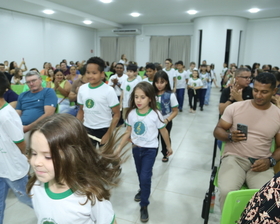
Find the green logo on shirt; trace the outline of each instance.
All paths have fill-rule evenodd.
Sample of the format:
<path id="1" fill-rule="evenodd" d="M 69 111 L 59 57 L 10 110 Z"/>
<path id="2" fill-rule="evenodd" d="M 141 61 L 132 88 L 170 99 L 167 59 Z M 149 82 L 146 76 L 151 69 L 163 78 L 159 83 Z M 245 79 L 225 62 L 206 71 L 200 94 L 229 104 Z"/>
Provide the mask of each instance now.
<path id="1" fill-rule="evenodd" d="M 144 123 L 143 123 L 140 121 L 139 121 L 135 123 L 134 126 L 134 132 L 138 135 L 143 135 L 145 133 L 146 129 Z"/>
<path id="2" fill-rule="evenodd" d="M 131 88 L 128 84 L 126 87 L 127 92 L 128 90 L 129 92 Z"/>
<path id="3" fill-rule="evenodd" d="M 85 104 L 87 108 L 92 108 L 94 105 L 94 101 L 92 99 L 88 99 L 88 101 L 87 99 Z"/>
<path id="4" fill-rule="evenodd" d="M 177 79 L 180 80 L 183 78 L 181 76 L 177 76 Z"/>
<path id="5" fill-rule="evenodd" d="M 51 218 L 43 218 L 45 219 L 41 220 L 41 224 L 57 224 L 57 222 L 56 222 Z"/>
<path id="6" fill-rule="evenodd" d="M 196 83 L 194 83 L 193 86 L 196 86 Z"/>

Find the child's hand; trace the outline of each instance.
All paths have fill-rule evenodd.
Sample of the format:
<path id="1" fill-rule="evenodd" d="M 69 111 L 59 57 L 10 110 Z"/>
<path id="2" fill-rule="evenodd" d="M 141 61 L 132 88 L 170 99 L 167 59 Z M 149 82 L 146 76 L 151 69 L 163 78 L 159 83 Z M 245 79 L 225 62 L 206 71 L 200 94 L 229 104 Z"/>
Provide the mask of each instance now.
<path id="1" fill-rule="evenodd" d="M 173 154 L 173 151 L 171 147 L 169 148 L 167 148 L 167 157 L 168 157 Z"/>

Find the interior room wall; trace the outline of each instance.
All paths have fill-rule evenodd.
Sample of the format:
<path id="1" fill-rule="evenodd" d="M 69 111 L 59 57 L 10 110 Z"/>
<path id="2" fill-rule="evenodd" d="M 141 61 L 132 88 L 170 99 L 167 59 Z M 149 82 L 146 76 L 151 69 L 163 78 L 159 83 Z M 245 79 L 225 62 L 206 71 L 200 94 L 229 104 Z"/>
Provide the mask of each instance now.
<path id="1" fill-rule="evenodd" d="M 0 10 L 0 21 L 1 33 L 0 38 L 1 48 L 0 61 L 8 60 L 10 62 L 15 60 L 18 64 L 24 58 L 29 69 L 35 67 L 41 70 L 44 62 L 47 61 L 51 62 L 53 66 L 58 63 L 63 59 L 71 60 L 75 61 L 80 60 L 87 59 L 92 56 L 96 55 L 96 43 L 95 38 L 96 30 L 91 28 L 75 25 L 43 18 L 24 14 L 1 9 Z"/>
<path id="2" fill-rule="evenodd" d="M 280 66 L 279 51 L 280 53 L 280 46 L 279 42 L 280 38 L 280 18 L 275 18 L 273 19 L 253 20 L 249 20 L 248 23 L 246 39 L 244 49 L 244 53 L 243 64 L 247 64 L 251 65 L 255 62 L 259 62 L 261 65 L 266 64 L 271 64 L 274 66 Z"/>

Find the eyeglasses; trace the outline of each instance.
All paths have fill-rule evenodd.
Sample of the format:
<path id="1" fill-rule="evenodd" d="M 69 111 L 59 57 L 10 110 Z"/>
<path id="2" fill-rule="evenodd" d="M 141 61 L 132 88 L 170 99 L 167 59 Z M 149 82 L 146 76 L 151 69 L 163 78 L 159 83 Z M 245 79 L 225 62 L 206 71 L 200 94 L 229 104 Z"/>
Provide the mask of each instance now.
<path id="1" fill-rule="evenodd" d="M 238 77 L 248 80 L 252 80 L 252 77 L 248 76 L 238 76 Z"/>
<path id="2" fill-rule="evenodd" d="M 30 84 L 35 82 L 39 79 L 32 79 L 34 80 L 27 81 L 26 84 Z"/>

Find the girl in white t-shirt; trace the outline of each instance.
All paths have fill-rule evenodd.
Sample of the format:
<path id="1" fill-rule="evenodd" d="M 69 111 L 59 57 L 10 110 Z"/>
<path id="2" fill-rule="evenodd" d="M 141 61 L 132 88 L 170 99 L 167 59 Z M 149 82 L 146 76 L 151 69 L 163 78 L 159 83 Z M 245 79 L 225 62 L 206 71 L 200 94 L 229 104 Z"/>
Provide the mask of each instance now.
<path id="1" fill-rule="evenodd" d="M 140 191 L 135 196 L 134 201 L 141 201 L 140 204 L 141 208 L 140 213 L 142 222 L 147 222 L 149 218 L 147 207 L 149 204 L 149 199 L 151 188 L 151 183 L 152 171 L 157 153 L 158 145 L 158 132 L 159 130 L 167 146 L 167 156 L 171 155 L 172 151 L 167 131 L 161 113 L 157 110 L 155 94 L 153 86 L 147 82 L 140 82 L 135 87 L 130 98 L 130 106 L 126 114 L 126 121 L 127 127 L 126 131 L 116 152 L 118 154 L 127 141 L 130 139 L 133 144 L 133 155 L 140 185 Z"/>
<path id="2" fill-rule="evenodd" d="M 155 91 L 156 95 L 157 107 L 163 116 L 166 127 L 167 130 L 169 135 L 169 140 L 170 138 L 170 134 L 172 127 L 172 120 L 177 116 L 178 112 L 178 104 L 179 106 L 177 99 L 175 95 L 171 90 L 168 76 L 165 72 L 161 70 L 156 73 L 154 79 L 153 84 Z M 164 140 L 161 135 L 161 141 L 162 151 L 161 151 L 163 155 L 162 162 L 168 162 L 169 158 L 168 158 L 166 145 Z"/>
<path id="3" fill-rule="evenodd" d="M 12 77 L 11 82 L 12 85 L 24 85 L 26 83 L 25 76 L 23 76 L 23 72 L 22 69 L 18 68 L 15 68 L 14 76 Z"/>
<path id="4" fill-rule="evenodd" d="M 75 223 L 95 224 L 112 223 L 116 223 L 113 209 L 109 200 L 110 196 L 110 187 L 116 185 L 116 179 L 120 172 L 121 157 L 113 154 L 113 148 L 116 143 L 114 137 L 100 150 L 101 154 L 96 150 L 88 136 L 85 128 L 79 120 L 71 115 L 67 114 L 55 114 L 44 119 L 37 124 L 32 130 L 30 134 L 30 148 L 28 157 L 34 172 L 27 184 L 27 192 L 31 194 L 34 209 L 39 223 L 58 223 L 62 224 Z"/>
<path id="5" fill-rule="evenodd" d="M 189 78 L 188 85 L 189 104 L 190 106 L 190 113 L 194 113 L 196 112 L 197 100 L 198 96 L 198 92 L 203 86 L 203 84 L 199 76 L 198 70 L 193 70 L 192 76 Z"/>

